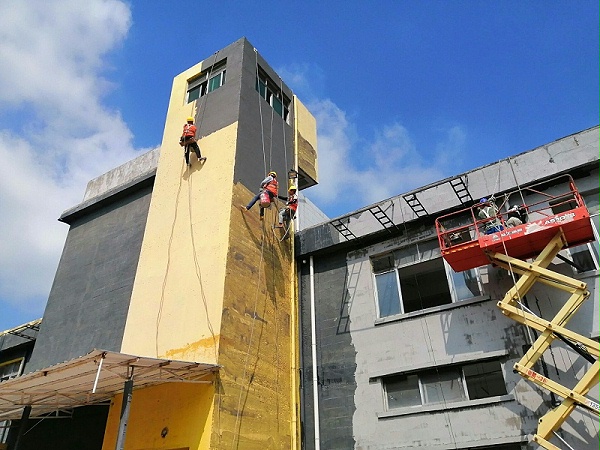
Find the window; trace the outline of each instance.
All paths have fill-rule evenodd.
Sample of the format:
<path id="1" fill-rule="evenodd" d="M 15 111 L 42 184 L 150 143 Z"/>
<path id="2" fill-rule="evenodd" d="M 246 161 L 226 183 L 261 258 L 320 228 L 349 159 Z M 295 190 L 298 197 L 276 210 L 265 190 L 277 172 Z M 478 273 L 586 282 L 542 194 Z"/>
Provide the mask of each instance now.
<path id="1" fill-rule="evenodd" d="M 500 361 L 496 360 L 489 360 L 457 366 L 450 366 L 424 370 L 416 373 L 387 376 L 382 379 L 385 394 L 387 410 L 406 407 L 447 403 L 493 397 L 507 394 Z"/>
<path id="2" fill-rule="evenodd" d="M 0 421 L 0 444 L 6 444 L 8 439 L 8 435 L 11 423 L 11 421 L 9 420 L 3 420 L 5 421 Z"/>
<path id="3" fill-rule="evenodd" d="M 260 96 L 264 98 L 277 114 L 283 118 L 286 123 L 288 122 L 290 101 L 286 95 L 282 91 L 280 87 L 269 77 L 266 74 L 260 67 L 259 69 L 255 87 Z"/>
<path id="4" fill-rule="evenodd" d="M 2 363 L 0 363 L 0 382 L 13 378 L 20 375 L 22 369 L 22 365 L 24 360 L 23 358 L 19 358 L 14 360 Z"/>
<path id="5" fill-rule="evenodd" d="M 477 269 L 473 269 L 459 273 L 454 272 L 441 258 L 437 240 L 426 241 L 379 256 L 371 260 L 374 275 L 378 310 L 378 317 L 385 317 L 398 314 L 412 312 L 428 308 L 447 304 L 481 295 L 481 285 Z"/>
<path id="6" fill-rule="evenodd" d="M 206 70 L 196 77 L 188 81 L 187 96 L 187 104 L 217 89 L 225 84 L 226 76 L 226 59 Z"/>
<path id="7" fill-rule="evenodd" d="M 596 239 L 593 243 L 590 243 L 572 247 L 565 251 L 570 257 L 574 264 L 574 269 L 576 273 L 582 273 L 594 270 L 598 270 L 599 266 L 598 237 L 598 212 L 599 208 L 598 191 L 592 193 L 584 194 L 583 197 L 591 217 L 592 221 L 592 226 Z M 550 203 L 554 215 L 576 207 L 575 202 L 556 204 Z"/>
<path id="8" fill-rule="evenodd" d="M 21 373 L 23 368 L 24 358 L 20 358 L 2 363 L 0 363 L 0 382 L 19 376 Z M 11 424 L 11 420 L 7 420 L 3 421 L 0 421 L 0 444 L 4 444 L 7 442 L 9 429 Z"/>

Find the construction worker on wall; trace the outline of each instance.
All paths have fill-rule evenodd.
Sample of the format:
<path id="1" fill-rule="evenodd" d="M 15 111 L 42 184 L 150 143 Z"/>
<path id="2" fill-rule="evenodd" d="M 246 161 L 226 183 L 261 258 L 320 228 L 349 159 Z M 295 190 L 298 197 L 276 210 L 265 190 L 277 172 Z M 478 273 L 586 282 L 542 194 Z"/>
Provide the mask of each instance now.
<path id="1" fill-rule="evenodd" d="M 187 123 L 183 127 L 182 135 L 180 138 L 180 145 L 184 147 L 184 155 L 187 166 L 191 166 L 189 159 L 190 150 L 194 151 L 197 157 L 198 161 L 202 161 L 206 160 L 206 157 L 202 157 L 201 154 L 200 149 L 196 141 L 196 137 L 195 137 L 197 129 L 194 123 L 194 117 L 187 117 Z"/>
<path id="2" fill-rule="evenodd" d="M 279 224 L 274 228 L 283 228 L 284 220 L 286 223 L 294 218 L 297 210 L 298 202 L 298 197 L 296 193 L 296 186 L 291 185 L 288 191 L 288 195 L 286 205 L 285 207 L 280 209 L 279 214 Z"/>
<path id="3" fill-rule="evenodd" d="M 242 211 L 246 211 L 250 210 L 255 203 L 260 199 L 261 200 L 260 213 L 260 220 L 264 220 L 264 211 L 265 207 L 269 207 L 274 198 L 278 193 L 278 186 L 277 175 L 275 171 L 271 171 L 264 180 L 260 183 L 260 187 L 259 191 L 246 206 L 241 206 Z M 262 194 L 263 199 L 260 198 Z"/>

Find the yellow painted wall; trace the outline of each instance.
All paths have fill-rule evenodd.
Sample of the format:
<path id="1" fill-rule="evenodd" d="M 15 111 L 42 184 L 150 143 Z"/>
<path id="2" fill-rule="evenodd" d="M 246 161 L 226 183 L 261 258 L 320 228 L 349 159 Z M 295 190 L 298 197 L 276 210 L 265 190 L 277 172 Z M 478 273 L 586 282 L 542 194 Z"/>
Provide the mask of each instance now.
<path id="1" fill-rule="evenodd" d="M 236 237 L 230 241 L 225 289 L 219 362 L 223 367 L 220 371 L 220 423 L 213 422 L 213 437 L 212 448 L 269 449 L 292 449 L 292 430 L 294 409 L 292 405 L 291 365 L 293 352 L 291 346 L 291 269 L 293 238 L 282 240 L 282 232 L 271 229 L 277 220 L 275 207 L 266 211 L 264 223 L 260 221 L 257 208 L 244 213 L 235 206 L 246 203 L 253 193 L 241 185 L 236 185 L 233 191 L 231 235 Z"/>
<path id="2" fill-rule="evenodd" d="M 174 80 L 151 202 L 122 343 L 121 351 L 129 354 L 217 364 L 228 244 L 228 232 L 237 130 L 237 123 L 209 135 L 198 141 L 203 156 L 208 158 L 206 162 L 200 164 L 193 153 L 190 157 L 192 168 L 185 166 L 183 151 L 178 142 L 186 117 L 196 115 L 192 109 L 196 102 L 184 104 L 187 79 L 201 69 L 198 65 L 181 74 Z M 190 442 L 190 448 L 208 449 L 211 432 L 214 388 L 192 388 L 181 385 L 170 384 L 156 391 L 149 389 L 134 392 L 134 402 L 152 404 L 156 393 L 161 394 L 161 404 L 154 413 L 131 421 L 127 431 L 127 449 L 151 448 L 147 442 L 147 430 L 157 428 L 168 419 L 177 428 L 186 429 L 181 439 Z M 109 410 L 111 417 L 117 416 L 117 420 L 110 420 L 106 426 L 105 446 L 117 434 L 120 406 L 116 405 Z M 180 414 L 170 414 L 176 409 L 182 391 L 190 397 L 186 400 L 196 409 Z M 171 446 L 155 448 L 178 448 Z"/>
<path id="3" fill-rule="evenodd" d="M 178 142 L 182 127 L 195 102 L 184 105 L 186 80 L 200 68 L 195 66 L 177 77 L 174 81 L 151 203 L 121 349 L 125 353 L 147 356 L 211 363 L 215 363 L 217 356 L 228 241 L 228 231 L 237 129 L 237 123 L 198 140 L 203 155 L 209 159 L 203 163 L 198 163 L 194 154 L 190 155 L 191 169 L 185 166 L 182 149 Z"/>
<path id="4" fill-rule="evenodd" d="M 297 165 L 299 169 L 303 171 L 306 176 L 310 177 L 313 181 L 318 182 L 317 140 L 317 132 L 316 121 L 314 117 L 301 101 L 294 95 L 295 117 L 295 140 L 297 159 Z"/>
<path id="5" fill-rule="evenodd" d="M 192 450 L 209 449 L 210 439 L 210 433 L 205 431 L 212 419 L 212 402 L 214 395 L 213 385 L 205 384 L 177 383 L 168 383 L 162 385 L 136 390 L 133 393 L 125 445 L 125 449 L 130 450 L 168 449 L 188 448 Z M 114 450 L 116 444 L 122 400 L 122 395 L 114 397 L 108 416 L 105 436 L 102 450 Z M 165 437 L 161 437 L 161 431 L 166 427 L 168 431 Z"/>

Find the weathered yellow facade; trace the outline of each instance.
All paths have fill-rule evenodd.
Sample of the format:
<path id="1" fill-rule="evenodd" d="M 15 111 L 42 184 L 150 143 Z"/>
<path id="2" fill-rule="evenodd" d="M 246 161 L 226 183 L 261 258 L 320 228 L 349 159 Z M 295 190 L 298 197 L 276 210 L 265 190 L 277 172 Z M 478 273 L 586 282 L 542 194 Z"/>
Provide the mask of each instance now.
<path id="1" fill-rule="evenodd" d="M 311 180 L 311 184 L 316 184 L 318 177 L 317 152 L 317 143 L 316 120 L 302 102 L 296 96 L 294 97 L 295 115 L 295 150 L 297 161 L 297 166 L 304 177 Z"/>
<path id="2" fill-rule="evenodd" d="M 277 207 L 267 208 L 264 221 L 259 221 L 258 206 L 245 213 L 239 208 L 254 195 L 256 186 L 246 186 L 234 178 L 240 135 L 239 123 L 235 122 L 202 137 L 198 142 L 206 161 L 201 163 L 191 154 L 192 167 L 186 167 L 178 141 L 182 126 L 190 114 L 200 123 L 203 114 L 210 114 L 210 106 L 204 111 L 195 109 L 197 101 L 185 103 L 188 80 L 207 69 L 199 64 L 176 76 L 173 85 L 155 182 L 121 349 L 122 353 L 221 365 L 218 374 L 211 385 L 174 383 L 134 391 L 125 449 L 205 449 L 236 448 L 245 449 L 296 448 L 298 440 L 296 321 L 293 258 L 293 236 L 271 228 L 277 221 Z M 103 448 L 115 448 L 122 399 L 120 395 L 111 406 Z M 310 113 L 302 106 L 302 124 L 310 124 Z M 281 194 L 285 193 L 286 179 L 280 176 Z M 304 134 L 311 136 L 310 126 L 304 125 Z M 316 146 L 316 130 L 312 131 L 312 140 Z M 169 431 L 163 438 L 160 433 L 166 427 Z M 297 168 L 297 155 L 292 163 Z"/>

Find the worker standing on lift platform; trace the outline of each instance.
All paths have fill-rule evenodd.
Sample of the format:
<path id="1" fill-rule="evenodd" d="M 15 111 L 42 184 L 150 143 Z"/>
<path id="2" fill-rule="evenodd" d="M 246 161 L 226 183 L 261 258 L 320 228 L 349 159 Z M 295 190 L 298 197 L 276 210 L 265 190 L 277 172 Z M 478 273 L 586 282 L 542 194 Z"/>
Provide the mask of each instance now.
<path id="1" fill-rule="evenodd" d="M 504 230 L 500 220 L 498 216 L 499 209 L 495 203 L 493 195 L 489 200 L 486 198 L 482 198 L 479 203 L 479 207 L 478 218 L 485 220 L 484 227 L 484 234 L 490 234 Z"/>
<path id="2" fill-rule="evenodd" d="M 506 223 L 507 227 L 514 227 L 523 224 L 522 216 L 520 210 L 519 206 L 515 205 L 514 205 L 508 209 L 507 217 L 508 217 L 505 223 Z"/>

